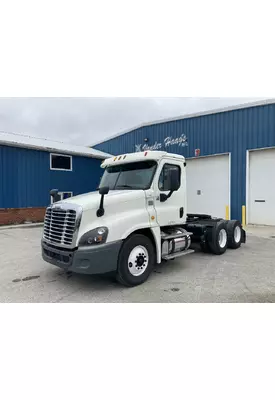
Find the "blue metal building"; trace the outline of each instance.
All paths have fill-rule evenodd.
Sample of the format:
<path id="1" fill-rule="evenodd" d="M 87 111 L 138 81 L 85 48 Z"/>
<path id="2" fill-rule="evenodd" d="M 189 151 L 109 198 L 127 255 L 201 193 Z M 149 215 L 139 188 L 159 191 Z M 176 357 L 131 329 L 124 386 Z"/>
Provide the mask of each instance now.
<path id="1" fill-rule="evenodd" d="M 100 165 L 103 159 L 110 155 L 90 148 L 77 146 L 19 135 L 0 133 L 0 208 L 3 216 L 6 209 L 22 209 L 45 208 L 51 201 L 49 191 L 54 188 L 59 190 L 61 198 L 72 196 L 95 190 L 97 188 L 102 172 Z M 1 211 L 0 213 L 0 225 L 1 223 Z"/>
<path id="2" fill-rule="evenodd" d="M 261 102 L 247 104 L 236 107 L 221 109 L 198 114 L 189 115 L 169 120 L 155 122 L 137 127 L 129 131 L 121 133 L 101 143 L 94 144 L 93 148 L 116 155 L 149 149 L 163 150 L 184 155 L 187 159 L 187 166 L 191 166 L 187 170 L 187 179 L 190 196 L 188 209 L 192 212 L 205 212 L 204 204 L 211 208 L 217 197 L 228 191 L 228 198 L 221 201 L 221 206 L 228 210 L 230 218 L 237 218 L 249 223 L 275 225 L 275 183 L 274 179 L 275 167 L 275 99 Z M 218 156 L 226 156 L 226 162 L 222 162 Z M 221 210 L 217 203 L 212 212 Z M 229 181 L 228 190 L 225 182 L 224 188 L 222 181 Z M 219 175 L 218 170 L 223 168 L 224 173 Z"/>

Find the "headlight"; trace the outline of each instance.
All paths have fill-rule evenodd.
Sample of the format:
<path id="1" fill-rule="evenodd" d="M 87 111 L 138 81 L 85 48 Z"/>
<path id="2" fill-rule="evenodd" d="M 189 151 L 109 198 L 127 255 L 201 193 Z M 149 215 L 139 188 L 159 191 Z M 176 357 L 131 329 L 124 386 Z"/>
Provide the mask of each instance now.
<path id="1" fill-rule="evenodd" d="M 108 233 L 108 228 L 104 227 L 101 227 L 97 228 L 85 233 L 81 238 L 79 244 L 79 246 L 88 246 L 105 243 L 107 239 Z"/>

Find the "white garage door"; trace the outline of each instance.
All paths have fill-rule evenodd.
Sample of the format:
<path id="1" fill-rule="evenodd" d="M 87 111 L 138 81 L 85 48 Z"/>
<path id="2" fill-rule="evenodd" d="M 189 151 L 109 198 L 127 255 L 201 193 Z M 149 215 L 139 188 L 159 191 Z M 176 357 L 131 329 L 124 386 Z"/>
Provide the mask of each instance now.
<path id="1" fill-rule="evenodd" d="M 249 152 L 249 173 L 248 188 L 249 192 L 248 196 L 248 223 L 252 224 L 267 225 L 275 225 L 275 149 L 268 149 Z"/>
<path id="2" fill-rule="evenodd" d="M 226 218 L 226 206 L 229 206 L 230 202 L 230 159 L 229 155 L 221 155 L 217 156 L 204 157 L 186 160 L 187 164 L 187 213 L 194 213 L 209 214 L 215 217 Z"/>

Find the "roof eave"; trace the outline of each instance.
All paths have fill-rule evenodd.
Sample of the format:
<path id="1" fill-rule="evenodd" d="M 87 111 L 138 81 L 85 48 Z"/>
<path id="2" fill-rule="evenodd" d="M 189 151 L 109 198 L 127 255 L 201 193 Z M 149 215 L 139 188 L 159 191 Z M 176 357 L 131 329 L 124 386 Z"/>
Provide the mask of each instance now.
<path id="1" fill-rule="evenodd" d="M 100 152 L 99 154 L 93 154 L 85 153 L 74 151 L 59 149 L 52 147 L 45 147 L 22 143 L 16 142 L 12 142 L 4 140 L 0 140 L 0 145 L 8 146 L 11 147 L 15 147 L 24 148 L 32 150 L 38 150 L 48 152 L 58 153 L 62 154 L 75 155 L 92 158 L 99 159 L 105 159 L 111 157 L 112 157 L 112 155 L 107 153 Z"/>

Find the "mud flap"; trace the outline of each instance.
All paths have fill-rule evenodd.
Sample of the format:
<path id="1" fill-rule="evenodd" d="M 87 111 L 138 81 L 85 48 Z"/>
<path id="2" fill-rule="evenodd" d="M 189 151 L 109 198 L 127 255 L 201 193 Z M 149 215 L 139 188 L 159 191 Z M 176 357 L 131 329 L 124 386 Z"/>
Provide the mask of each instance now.
<path id="1" fill-rule="evenodd" d="M 246 232 L 242 227 L 241 241 L 241 243 L 246 243 Z"/>

